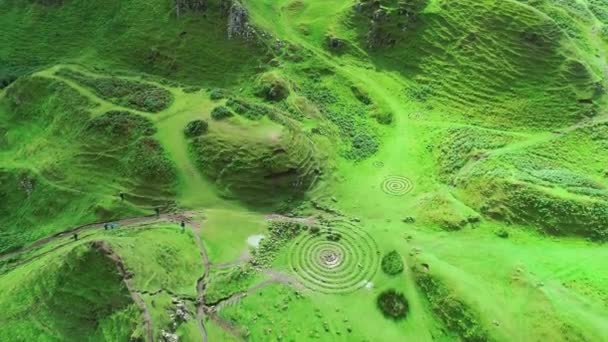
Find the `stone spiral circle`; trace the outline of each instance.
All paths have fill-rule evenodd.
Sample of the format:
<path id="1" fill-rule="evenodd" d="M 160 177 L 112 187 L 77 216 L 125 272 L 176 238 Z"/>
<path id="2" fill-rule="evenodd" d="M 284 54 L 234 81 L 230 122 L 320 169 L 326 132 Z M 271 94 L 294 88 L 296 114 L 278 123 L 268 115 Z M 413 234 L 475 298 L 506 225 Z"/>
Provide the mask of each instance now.
<path id="1" fill-rule="evenodd" d="M 331 228 L 324 227 L 316 234 L 309 232 L 304 232 L 298 236 L 291 246 L 289 253 L 289 263 L 292 270 L 306 287 L 312 290 L 324 293 L 349 293 L 366 286 L 371 280 L 378 269 L 380 261 L 379 251 L 373 238 L 358 227 L 347 221 L 337 221 L 331 223 Z M 335 242 L 327 238 L 332 234 L 338 234 L 342 236 Z"/>
<path id="2" fill-rule="evenodd" d="M 383 180 L 381 184 L 381 188 L 383 192 L 389 195 L 396 196 L 402 196 L 410 192 L 413 188 L 413 184 L 411 180 L 407 177 L 399 176 L 392 175 L 387 177 Z"/>

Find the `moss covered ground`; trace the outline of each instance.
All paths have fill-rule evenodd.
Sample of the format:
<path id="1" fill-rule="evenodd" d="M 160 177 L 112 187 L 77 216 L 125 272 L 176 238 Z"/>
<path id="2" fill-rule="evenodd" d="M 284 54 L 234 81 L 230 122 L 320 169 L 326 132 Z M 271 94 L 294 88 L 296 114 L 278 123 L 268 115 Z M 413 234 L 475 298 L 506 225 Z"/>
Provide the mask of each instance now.
<path id="1" fill-rule="evenodd" d="M 598 0 L 403 0 L 209 0 L 200 8 L 195 0 L 147 0 L 91 2 L 79 0 L 0 1 L 0 229 L 0 340 L 82 341 L 167 340 L 174 335 L 183 341 L 277 340 L 300 341 L 608 341 L 608 247 L 608 123 L 606 88 L 608 5 Z M 404 296 L 404 305 L 382 299 L 387 292 Z"/>

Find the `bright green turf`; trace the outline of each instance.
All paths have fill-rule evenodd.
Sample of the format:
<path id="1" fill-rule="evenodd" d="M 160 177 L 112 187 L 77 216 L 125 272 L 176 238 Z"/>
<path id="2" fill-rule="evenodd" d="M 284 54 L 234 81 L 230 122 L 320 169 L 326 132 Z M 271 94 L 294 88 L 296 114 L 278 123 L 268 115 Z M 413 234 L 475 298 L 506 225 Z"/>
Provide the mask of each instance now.
<path id="1" fill-rule="evenodd" d="M 405 30 L 398 27 L 406 20 L 397 14 L 398 1 L 380 1 L 389 16 L 375 27 L 396 43 L 369 47 L 370 12 L 355 13 L 351 0 L 251 0 L 244 3 L 258 32 L 257 41 L 228 40 L 218 1 L 213 0 L 205 15 L 190 13 L 176 19 L 169 0 L 94 3 L 72 0 L 56 6 L 7 0 L 0 5 L 0 81 L 18 79 L 0 93 L 0 252 L 14 249 L 79 224 L 153 213 L 153 207 L 202 210 L 200 235 L 211 262 L 204 303 L 209 304 L 272 279 L 276 282 L 256 290 L 204 320 L 209 340 L 432 341 L 599 341 L 608 340 L 608 274 L 604 262 L 608 256 L 608 132 L 605 89 L 607 6 L 600 1 L 433 0 Z M 134 274 L 133 282 L 151 310 L 156 336 L 170 324 L 171 294 L 196 297 L 196 282 L 205 271 L 193 231 L 162 223 L 130 230 L 88 232 L 77 244 L 65 238 L 0 264 L 0 334 L 12 340 L 119 340 L 142 335 L 139 315 L 122 284 L 86 246 L 88 240 L 108 240 Z M 294 255 L 309 236 L 308 230 L 254 254 L 246 239 L 261 233 L 274 243 L 267 219 L 272 212 L 318 220 L 337 219 L 364 238 L 351 242 L 351 231 L 342 231 L 347 255 L 360 257 L 346 260 L 348 273 L 322 272 L 338 290 L 325 292 L 327 284 L 312 284 L 293 267 L 295 257 L 311 270 L 320 258 Z M 127 108 L 56 72 L 64 67 L 94 77 L 114 76 L 163 88 L 173 96 L 168 108 L 153 114 Z M 112 110 L 127 110 L 152 125 L 154 134 L 105 135 L 87 128 Z M 411 306 L 406 320 L 389 321 L 376 307 L 376 296 L 389 288 L 404 293 Z M 406 261 L 403 273 L 388 276 L 379 269 L 381 256 L 395 249 Z M 108 296 L 120 297 L 119 307 L 88 325 L 81 322 L 94 316 L 79 309 L 108 305 Z M 198 119 L 207 120 L 210 132 L 191 141 L 182 133 L 188 122 Z M 176 333 L 185 341 L 201 340 L 195 320 L 181 324 Z M 347 291 L 339 286 L 362 270 L 370 288 L 351 284 Z M 405 177 L 407 190 L 387 189 L 386 178 Z M 340 37 L 345 45 L 342 51 L 329 51 L 326 36 Z M 210 116 L 217 106 L 229 107 L 233 117 L 217 120 Z M 268 88 L 281 86 L 285 100 L 269 99 Z M 314 187 L 298 190 L 299 181 L 317 180 Z M 211 99 L 222 86 L 230 99 Z M 252 267 L 248 262 L 251 255 L 268 263 Z M 81 260 L 106 272 L 91 274 Z M 305 288 L 284 284 L 294 279 L 301 281 Z M 128 194 L 124 203 L 116 196 L 120 190 Z M 72 312 L 65 309 L 78 293 Z M 67 279 L 60 289 L 59 271 Z M 284 152 L 289 159 L 274 158 Z"/>

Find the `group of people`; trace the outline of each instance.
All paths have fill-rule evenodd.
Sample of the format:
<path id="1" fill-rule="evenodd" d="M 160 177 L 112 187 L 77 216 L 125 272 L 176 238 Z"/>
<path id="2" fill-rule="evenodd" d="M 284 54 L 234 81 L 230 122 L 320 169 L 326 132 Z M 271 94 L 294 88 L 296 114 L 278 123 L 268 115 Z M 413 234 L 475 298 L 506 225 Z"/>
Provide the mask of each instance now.
<path id="1" fill-rule="evenodd" d="M 104 223 L 103 228 L 104 226 L 104 230 L 112 230 L 117 228 L 120 226 L 116 223 Z M 160 217 L 161 210 L 159 207 L 155 207 L 154 210 L 156 214 L 157 217 Z M 186 223 L 183 219 L 182 221 L 181 219 L 180 226 L 182 229 L 182 231 L 185 231 Z M 77 232 L 74 232 L 72 236 L 74 240 L 74 241 L 78 241 L 79 236 Z M 119 194 L 121 201 L 125 201 L 125 193 L 121 191 Z"/>

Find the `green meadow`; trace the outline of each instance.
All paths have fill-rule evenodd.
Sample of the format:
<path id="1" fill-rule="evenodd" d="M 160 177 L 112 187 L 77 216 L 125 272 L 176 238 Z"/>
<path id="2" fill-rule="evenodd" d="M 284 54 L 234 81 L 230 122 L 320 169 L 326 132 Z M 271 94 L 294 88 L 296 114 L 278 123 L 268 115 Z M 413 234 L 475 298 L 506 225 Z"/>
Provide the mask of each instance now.
<path id="1" fill-rule="evenodd" d="M 0 341 L 608 341 L 608 129 L 607 92 L 608 4 L 598 0 L 114 0 L 101 2 L 77 0 L 0 1 L 0 293 Z"/>

